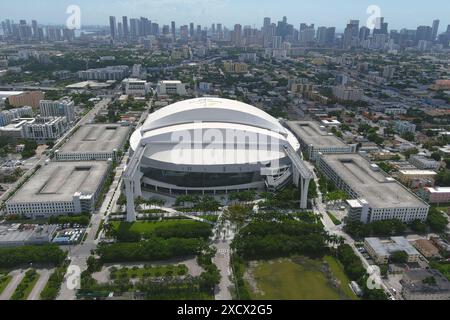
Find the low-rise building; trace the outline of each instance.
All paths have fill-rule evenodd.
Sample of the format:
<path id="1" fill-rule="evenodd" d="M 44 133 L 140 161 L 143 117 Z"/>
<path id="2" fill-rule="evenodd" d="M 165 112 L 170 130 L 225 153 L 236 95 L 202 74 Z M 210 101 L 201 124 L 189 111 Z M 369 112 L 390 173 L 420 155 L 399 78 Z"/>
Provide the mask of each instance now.
<path id="1" fill-rule="evenodd" d="M 409 270 L 405 272 L 401 281 L 402 287 L 402 296 L 407 300 L 450 300 L 450 283 L 439 271 L 430 269 L 425 269 L 423 270 Z"/>
<path id="2" fill-rule="evenodd" d="M 398 174 L 399 181 L 406 185 L 414 188 L 422 186 L 434 186 L 435 181 L 437 174 L 435 171 L 429 170 L 400 170 Z"/>
<path id="3" fill-rule="evenodd" d="M 377 264 L 385 264 L 389 263 L 390 256 L 397 252 L 405 252 L 408 257 L 408 263 L 419 262 L 420 253 L 410 244 L 406 238 L 402 237 L 391 237 L 390 240 L 383 241 L 378 238 L 366 238 L 364 242 L 364 246 L 367 251 Z"/>
<path id="4" fill-rule="evenodd" d="M 4 136 L 13 139 L 25 139 L 34 140 L 40 143 L 44 143 L 48 141 L 54 141 L 60 138 L 67 130 L 69 125 L 65 117 L 46 117 L 48 118 L 40 117 L 35 118 L 23 118 L 14 120 L 11 124 L 0 128 L 0 136 Z"/>
<path id="5" fill-rule="evenodd" d="M 439 249 L 435 246 L 431 240 L 425 239 L 419 239 L 415 241 L 414 240 L 414 245 L 419 252 L 425 257 L 427 258 L 438 257 L 440 256 L 439 251 Z"/>
<path id="6" fill-rule="evenodd" d="M 449 203 L 450 201 L 450 187 L 424 187 L 420 192 L 420 193 L 424 200 L 431 204 L 438 204 Z"/>
<path id="7" fill-rule="evenodd" d="M 396 121 L 395 124 L 395 128 L 396 132 L 400 134 L 411 133 L 415 133 L 416 129 L 416 125 L 407 121 Z"/>
<path id="8" fill-rule="evenodd" d="M 144 80 L 137 79 L 131 78 L 127 78 L 122 81 L 122 85 L 124 90 L 127 95 L 142 96 L 146 96 L 150 91 L 150 85 Z"/>
<path id="9" fill-rule="evenodd" d="M 160 81 L 157 86 L 157 91 L 158 95 L 178 95 L 183 96 L 187 94 L 185 86 L 181 81 L 175 80 L 166 80 L 164 81 Z"/>
<path id="10" fill-rule="evenodd" d="M 39 107 L 39 103 L 44 97 L 44 93 L 40 91 L 0 91 L 0 105 L 4 104 L 8 98 L 9 104 L 14 107 L 30 106 L 35 109 Z"/>
<path id="11" fill-rule="evenodd" d="M 419 169 L 425 170 L 429 169 L 430 170 L 436 170 L 436 171 L 440 169 L 441 163 L 432 159 L 426 158 L 428 157 L 421 156 L 415 155 L 417 156 L 411 156 L 409 160 L 409 162 L 415 166 Z"/>
<path id="12" fill-rule="evenodd" d="M 11 225 L 0 225 L 0 247 L 14 247 L 28 245 L 38 245 L 48 243 L 50 243 L 57 230 L 57 225 L 39 225 L 16 224 Z"/>

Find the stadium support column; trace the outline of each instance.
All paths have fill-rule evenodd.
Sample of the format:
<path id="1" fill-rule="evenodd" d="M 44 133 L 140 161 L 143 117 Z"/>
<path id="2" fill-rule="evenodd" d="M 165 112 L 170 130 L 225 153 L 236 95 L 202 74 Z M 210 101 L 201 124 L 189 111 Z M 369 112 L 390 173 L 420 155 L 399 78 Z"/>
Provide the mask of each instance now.
<path id="1" fill-rule="evenodd" d="M 136 215 L 135 207 L 134 194 L 134 181 L 130 179 L 126 178 L 124 180 L 126 196 L 127 204 L 127 222 L 135 222 L 137 218 Z"/>
<path id="2" fill-rule="evenodd" d="M 309 186 L 311 179 L 302 177 L 301 180 L 301 191 L 300 208 L 303 209 L 307 209 L 307 200 L 309 188 Z"/>

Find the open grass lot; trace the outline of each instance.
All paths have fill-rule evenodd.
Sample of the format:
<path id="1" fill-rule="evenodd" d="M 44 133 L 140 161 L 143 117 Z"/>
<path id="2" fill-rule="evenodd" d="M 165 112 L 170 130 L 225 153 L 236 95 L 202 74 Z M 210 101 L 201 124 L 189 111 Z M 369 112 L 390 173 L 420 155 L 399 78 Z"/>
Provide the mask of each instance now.
<path id="1" fill-rule="evenodd" d="M 174 220 L 152 221 L 140 221 L 132 223 L 123 222 L 119 222 L 115 221 L 111 223 L 114 230 L 119 230 L 122 228 L 128 229 L 130 231 L 135 232 L 140 234 L 149 235 L 153 234 L 156 228 L 165 227 L 169 227 L 185 225 L 190 225 L 203 224 L 203 223 L 191 220 L 185 219 L 187 220 Z"/>
<path id="2" fill-rule="evenodd" d="M 2 294 L 5 289 L 8 285 L 9 283 L 12 279 L 12 277 L 7 275 L 4 275 L 0 276 L 0 294 Z"/>
<path id="3" fill-rule="evenodd" d="M 253 292 L 252 298 L 256 300 L 326 300 L 357 299 L 356 297 L 348 286 L 349 280 L 345 275 L 340 264 L 332 257 L 326 257 L 322 260 L 313 260 L 301 257 L 302 258 L 285 259 L 263 262 L 259 262 L 257 266 L 249 268 L 254 282 L 253 286 L 249 285 Z M 324 263 L 328 263 L 328 269 Z"/>

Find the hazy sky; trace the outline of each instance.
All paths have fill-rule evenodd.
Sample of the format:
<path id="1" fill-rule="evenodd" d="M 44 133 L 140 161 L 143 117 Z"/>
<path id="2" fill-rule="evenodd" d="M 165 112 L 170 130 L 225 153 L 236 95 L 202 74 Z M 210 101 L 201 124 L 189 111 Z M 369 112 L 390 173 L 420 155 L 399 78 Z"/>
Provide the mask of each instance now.
<path id="1" fill-rule="evenodd" d="M 431 25 L 433 19 L 441 19 L 440 31 L 444 30 L 450 22 L 450 0 L 444 0 L 306 0 L 155 0 L 4 0 L 0 0 L 0 19 L 9 18 L 16 20 L 23 19 L 36 19 L 41 23 L 64 23 L 67 18 L 66 9 L 70 4 L 78 5 L 81 9 L 81 21 L 83 25 L 92 24 L 108 25 L 108 15 L 136 17 L 144 16 L 161 24 L 169 24 L 171 20 L 176 20 L 178 25 L 193 22 L 197 24 L 208 25 L 214 22 L 220 22 L 229 27 L 237 23 L 260 26 L 264 17 L 269 16 L 276 22 L 286 15 L 289 21 L 297 28 L 300 22 L 311 23 L 318 25 L 335 26 L 342 30 L 349 19 L 358 19 L 365 23 L 369 16 L 366 12 L 369 5 L 378 5 L 390 28 L 398 29 L 402 27 L 413 28 L 419 25 Z"/>

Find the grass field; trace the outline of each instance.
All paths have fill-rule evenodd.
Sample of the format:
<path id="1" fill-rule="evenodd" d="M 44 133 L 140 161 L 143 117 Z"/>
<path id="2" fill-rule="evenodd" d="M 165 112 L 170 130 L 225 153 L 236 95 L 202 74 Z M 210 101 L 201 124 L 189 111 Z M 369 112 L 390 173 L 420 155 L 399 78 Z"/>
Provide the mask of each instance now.
<path id="1" fill-rule="evenodd" d="M 256 300 L 326 300 L 357 299 L 348 286 L 349 281 L 343 272 L 341 265 L 333 257 L 325 257 L 324 259 L 328 264 L 334 278 L 342 282 L 334 288 L 324 269 L 324 265 L 322 260 L 312 260 L 304 258 L 286 259 L 264 262 L 260 262 L 256 267 L 252 267 L 250 271 L 256 284 L 257 290 L 253 292 L 252 298 Z M 250 284 L 248 288 L 253 288 Z"/>
<path id="2" fill-rule="evenodd" d="M 8 285 L 9 283 L 12 279 L 12 277 L 7 275 L 3 275 L 5 276 L 0 276 L 0 294 L 2 294 L 5 289 Z"/>
<path id="3" fill-rule="evenodd" d="M 327 214 L 332 221 L 336 226 L 338 226 L 342 224 L 342 222 L 338 219 L 330 212 L 327 211 Z"/>
<path id="4" fill-rule="evenodd" d="M 157 227 L 173 226 L 188 225 L 192 225 L 202 223 L 197 221 L 189 220 L 165 220 L 163 221 L 140 221 L 132 223 L 123 222 L 119 222 L 115 221 L 111 223 L 114 230 L 118 230 L 121 228 L 126 228 L 130 231 L 146 235 L 151 235 Z"/>
<path id="5" fill-rule="evenodd" d="M 40 276 L 37 272 L 33 270 L 29 270 L 16 289 L 11 298 L 11 300 L 27 300 L 27 299 L 34 287 Z"/>
<path id="6" fill-rule="evenodd" d="M 120 278 L 137 279 L 153 277 L 170 276 L 185 276 L 188 272 L 188 268 L 184 265 L 180 265 L 174 266 L 168 265 L 170 266 L 149 266 L 142 268 L 122 268 L 111 272 L 111 278 L 115 279 L 116 278 Z"/>

